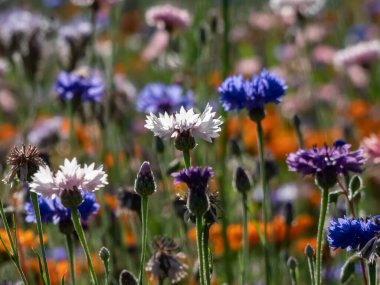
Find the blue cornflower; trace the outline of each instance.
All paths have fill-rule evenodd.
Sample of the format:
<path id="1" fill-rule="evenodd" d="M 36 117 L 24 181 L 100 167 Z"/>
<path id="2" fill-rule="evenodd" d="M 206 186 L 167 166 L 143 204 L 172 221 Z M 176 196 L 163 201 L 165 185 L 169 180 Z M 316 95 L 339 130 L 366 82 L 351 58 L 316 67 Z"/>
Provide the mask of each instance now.
<path id="1" fill-rule="evenodd" d="M 220 100 L 225 110 L 228 111 L 246 109 L 250 111 L 254 109 L 264 109 L 265 104 L 272 103 L 277 104 L 281 102 L 281 98 L 285 95 L 285 91 L 287 88 L 285 81 L 273 73 L 269 72 L 264 69 L 259 75 L 255 75 L 250 79 L 243 79 L 243 75 L 235 75 L 227 78 L 218 89 L 218 91 L 221 95 Z"/>
<path id="2" fill-rule="evenodd" d="M 159 83 L 151 83 L 146 85 L 140 93 L 139 97 L 137 101 L 137 110 L 141 112 L 150 113 L 162 113 L 166 112 L 170 114 L 175 112 L 179 110 L 182 106 L 187 109 L 193 106 L 193 93 L 190 91 L 184 91 L 182 87 L 176 84 L 172 85 L 167 85 Z"/>
<path id="3" fill-rule="evenodd" d="M 66 221 L 71 219 L 71 210 L 63 206 L 59 197 L 55 196 L 52 198 L 45 198 L 40 195 L 39 194 L 38 199 L 40 209 L 41 219 L 43 223 L 52 223 L 57 224 L 57 223 Z M 83 201 L 78 208 L 81 218 L 82 222 L 87 222 L 87 221 L 91 215 L 96 214 L 100 206 L 99 205 L 96 200 L 96 197 L 94 193 L 84 192 L 82 193 Z M 26 220 L 28 222 L 36 222 L 34 210 L 30 201 L 25 204 Z"/>
<path id="4" fill-rule="evenodd" d="M 332 147 L 325 146 L 319 148 L 315 146 L 311 149 L 306 150 L 302 149 L 288 155 L 286 161 L 289 171 L 293 171 L 301 173 L 304 175 L 315 175 L 318 179 L 319 183 L 327 183 L 329 188 L 336 183 L 337 176 L 341 174 L 345 175 L 350 172 L 361 173 L 363 164 L 366 161 L 363 149 L 359 149 L 355 151 L 349 151 L 351 146 L 340 140 L 335 142 Z"/>
<path id="5" fill-rule="evenodd" d="M 339 248 L 343 249 L 347 249 L 347 251 L 360 250 L 371 240 L 380 232 L 380 226 L 372 219 L 368 218 L 364 220 L 357 218 L 351 219 L 344 217 L 345 218 L 340 218 L 332 220 L 328 229 L 328 235 L 327 237 L 330 247 L 335 249 Z"/>
<path id="6" fill-rule="evenodd" d="M 63 71 L 59 74 L 56 80 L 55 85 L 55 90 L 61 100 L 66 101 L 76 100 L 86 102 L 100 102 L 105 93 L 105 86 L 103 80 L 97 75 L 90 73 L 88 69 L 81 68 L 70 73 Z"/>
<path id="7" fill-rule="evenodd" d="M 44 198 L 40 195 L 38 195 L 38 201 L 40 210 L 41 220 L 44 223 L 50 223 L 55 222 L 56 213 L 54 205 L 52 200 Z M 33 206 L 31 202 L 26 202 L 25 207 L 26 219 L 25 217 L 26 222 L 31 223 L 31 222 L 36 223 L 36 219 L 34 210 Z"/>

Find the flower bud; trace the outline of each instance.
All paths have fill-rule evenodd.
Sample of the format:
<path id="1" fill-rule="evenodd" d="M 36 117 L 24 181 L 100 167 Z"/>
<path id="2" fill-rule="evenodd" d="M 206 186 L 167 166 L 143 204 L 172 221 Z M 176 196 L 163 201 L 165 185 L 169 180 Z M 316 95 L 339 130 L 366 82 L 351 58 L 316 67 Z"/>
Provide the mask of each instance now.
<path id="1" fill-rule="evenodd" d="M 60 232 L 66 235 L 70 235 L 70 234 L 74 233 L 75 230 L 71 219 L 63 219 L 65 220 L 60 220 L 58 225 L 59 229 Z"/>
<path id="2" fill-rule="evenodd" d="M 316 184 L 321 188 L 327 190 L 333 187 L 337 182 L 337 174 L 336 174 L 334 166 L 327 166 L 324 171 L 320 171 L 316 173 L 315 178 Z"/>
<path id="3" fill-rule="evenodd" d="M 64 189 L 61 194 L 60 197 L 61 201 L 63 206 L 70 209 L 75 208 L 75 209 L 81 205 L 83 201 L 83 199 L 82 194 L 78 188 L 74 186 L 73 189 Z"/>
<path id="4" fill-rule="evenodd" d="M 309 244 L 307 244 L 304 251 L 305 255 L 310 258 L 314 258 L 313 257 L 315 253 L 315 251 L 314 248 Z"/>
<path id="5" fill-rule="evenodd" d="M 195 146 L 195 140 L 193 136 L 191 135 L 189 131 L 186 131 L 179 133 L 175 140 L 175 148 L 181 151 L 187 151 L 192 150 Z"/>
<path id="6" fill-rule="evenodd" d="M 122 285 L 138 285 L 136 277 L 130 272 L 127 270 L 123 270 L 120 275 L 119 280 L 119 284 Z"/>
<path id="7" fill-rule="evenodd" d="M 194 190 L 190 189 L 188 195 L 187 206 L 190 213 L 196 216 L 203 216 L 208 210 L 210 205 L 208 196 L 206 192 L 207 191 L 197 191 L 195 188 Z"/>
<path id="8" fill-rule="evenodd" d="M 104 262 L 108 262 L 110 258 L 110 252 L 107 248 L 103 246 L 103 248 L 102 246 L 99 252 L 99 256 L 102 260 Z"/>
<path id="9" fill-rule="evenodd" d="M 297 268 L 298 264 L 297 260 L 293 257 L 291 255 L 287 261 L 287 265 L 289 269 L 293 270 Z"/>
<path id="10" fill-rule="evenodd" d="M 145 161 L 141 166 L 135 182 L 134 188 L 135 192 L 141 196 L 148 196 L 152 194 L 156 191 L 156 185 L 153 173 L 151 169 L 150 164 L 149 162 Z"/>
<path id="11" fill-rule="evenodd" d="M 250 119 L 255 122 L 259 122 L 263 120 L 265 117 L 265 112 L 264 108 L 252 108 L 254 109 L 250 109 L 248 114 Z"/>
<path id="12" fill-rule="evenodd" d="M 242 167 L 238 166 L 235 172 L 234 180 L 235 188 L 235 189 L 241 193 L 245 193 L 249 191 L 251 187 L 251 184 L 248 176 L 244 169 Z"/>

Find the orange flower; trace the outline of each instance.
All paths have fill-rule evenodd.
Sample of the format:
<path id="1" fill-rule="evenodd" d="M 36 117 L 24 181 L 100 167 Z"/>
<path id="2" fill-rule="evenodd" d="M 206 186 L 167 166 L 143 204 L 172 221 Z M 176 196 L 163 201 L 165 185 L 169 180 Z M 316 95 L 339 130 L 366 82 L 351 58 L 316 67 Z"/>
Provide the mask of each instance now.
<path id="1" fill-rule="evenodd" d="M 21 247 L 26 249 L 37 248 L 39 245 L 39 239 L 35 236 L 33 231 L 31 230 L 27 230 L 23 231 L 22 229 L 17 229 L 17 240 L 20 246 Z M 10 243 L 6 232 L 4 229 L 0 229 L 0 235 L 8 249 L 10 248 Z M 0 244 L 0 252 L 5 252 L 5 248 L 3 246 L 1 242 Z M 44 242 L 46 242 L 47 238 L 44 234 Z"/>
<path id="2" fill-rule="evenodd" d="M 117 197 L 108 193 L 105 193 L 104 196 L 104 201 L 105 203 L 110 209 L 115 210 L 118 208 L 118 201 Z"/>
<path id="3" fill-rule="evenodd" d="M 8 142 L 14 139 L 17 133 L 17 131 L 15 127 L 10 124 L 5 123 L 0 125 L 0 140 L 1 142 L 5 141 L 9 141 Z"/>
<path id="4" fill-rule="evenodd" d="M 298 253 L 302 254 L 303 256 L 305 248 L 309 243 L 316 251 L 317 241 L 315 237 L 310 237 L 312 238 L 306 238 L 300 239 L 296 242 L 295 247 Z"/>

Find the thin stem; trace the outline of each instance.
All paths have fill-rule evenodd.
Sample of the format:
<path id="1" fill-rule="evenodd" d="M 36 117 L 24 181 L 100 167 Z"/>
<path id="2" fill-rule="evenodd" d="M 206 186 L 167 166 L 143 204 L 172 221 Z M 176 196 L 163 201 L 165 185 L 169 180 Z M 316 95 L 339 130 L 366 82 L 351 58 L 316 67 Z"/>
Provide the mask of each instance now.
<path id="1" fill-rule="evenodd" d="M 377 274 L 376 261 L 368 263 L 369 279 L 369 285 L 377 285 Z"/>
<path id="2" fill-rule="evenodd" d="M 30 196 L 34 210 L 36 218 L 37 227 L 39 238 L 41 253 L 42 255 L 45 272 L 46 281 L 48 285 L 52 284 L 51 283 L 50 279 L 50 275 L 47 263 L 45 248 L 44 244 L 43 233 L 42 224 L 39 206 L 37 193 L 33 192 L 30 192 Z"/>
<path id="3" fill-rule="evenodd" d="M 70 266 L 70 273 L 71 281 L 72 285 L 74 285 L 76 284 L 75 279 L 75 265 L 73 247 L 73 242 L 72 238 L 70 234 L 66 234 L 66 242 L 68 254 Z"/>
<path id="4" fill-rule="evenodd" d="M 268 212 L 267 208 L 268 204 L 268 188 L 265 170 L 264 147 L 264 136 L 261 121 L 257 121 L 257 129 L 258 145 L 260 165 L 260 177 L 262 185 L 263 198 L 262 205 L 262 211 L 264 226 L 264 241 L 263 245 L 264 249 L 265 274 L 266 280 L 266 284 L 269 285 L 271 284 L 271 266 L 269 258 L 269 252 L 267 238 L 268 240 Z"/>
<path id="5" fill-rule="evenodd" d="M 15 245 L 15 241 L 13 241 L 13 239 L 4 211 L 2 202 L 0 199 L 0 215 L 9 240 L 11 247 L 12 252 L 9 250 L 5 243 L 5 242 L 1 236 L 0 235 L 0 239 L 1 243 L 16 267 L 20 276 L 22 279 L 25 285 L 29 284 L 20 264 L 19 255 L 18 256 L 17 246 Z M 15 236 L 14 239 L 17 239 L 17 236 Z"/>
<path id="6" fill-rule="evenodd" d="M 314 262 L 312 257 L 307 257 L 308 264 L 310 277 L 311 281 L 311 285 L 315 285 L 315 275 Z"/>
<path id="7" fill-rule="evenodd" d="M 246 271 L 245 269 L 248 264 L 248 252 L 249 248 L 248 235 L 248 210 L 247 199 L 247 195 L 246 193 L 242 193 L 243 214 L 243 259 L 241 271 L 241 279 L 242 285 L 246 285 Z"/>
<path id="8" fill-rule="evenodd" d="M 76 208 L 72 208 L 71 211 L 72 219 L 75 230 L 81 243 L 83 249 L 85 253 L 88 265 L 89 268 L 92 276 L 92 279 L 95 285 L 99 285 L 97 278 L 97 276 L 94 268 L 93 265 L 90 253 L 84 232 L 81 223 L 78 211 Z"/>
<path id="9" fill-rule="evenodd" d="M 190 153 L 187 149 L 187 151 L 183 151 L 183 156 L 186 169 L 187 167 L 188 169 L 191 165 L 190 157 Z"/>
<path id="10" fill-rule="evenodd" d="M 203 216 L 202 215 L 198 215 L 196 218 L 196 222 L 197 240 L 197 245 L 198 253 L 199 265 L 200 285 L 205 285 L 204 258 L 202 243 L 203 220 Z"/>
<path id="11" fill-rule="evenodd" d="M 204 266 L 204 270 L 206 285 L 210 285 L 211 281 L 210 267 L 209 256 L 209 249 L 208 245 L 209 235 L 209 227 L 204 219 L 204 224 L 202 232 L 202 242 L 203 252 L 204 262 L 203 260 Z"/>
<path id="12" fill-rule="evenodd" d="M 148 196 L 142 196 L 141 199 L 141 204 L 142 212 L 141 210 L 142 220 L 142 242 L 140 267 L 139 276 L 139 283 L 140 285 L 144 284 L 143 282 L 145 262 L 146 249 L 147 237 L 147 232 L 148 212 Z"/>
<path id="13" fill-rule="evenodd" d="M 322 264 L 322 251 L 323 241 L 324 237 L 323 236 L 325 219 L 326 217 L 328 206 L 328 189 L 321 188 L 322 195 L 321 196 L 321 207 L 318 226 L 317 243 L 316 264 L 316 285 L 318 285 L 322 284 L 321 274 Z"/>
<path id="14" fill-rule="evenodd" d="M 297 285 L 298 284 L 297 277 L 297 273 L 296 269 L 290 269 L 291 284 L 293 285 Z"/>

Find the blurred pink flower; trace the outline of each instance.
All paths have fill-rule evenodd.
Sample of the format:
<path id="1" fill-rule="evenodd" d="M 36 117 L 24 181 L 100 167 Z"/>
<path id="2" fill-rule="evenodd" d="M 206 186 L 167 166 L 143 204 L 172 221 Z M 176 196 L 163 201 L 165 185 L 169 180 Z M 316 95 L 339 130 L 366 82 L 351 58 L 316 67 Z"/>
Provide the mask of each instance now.
<path id="1" fill-rule="evenodd" d="M 331 64 L 333 63 L 333 59 L 336 52 L 336 48 L 335 50 L 333 47 L 325 45 L 320 45 L 315 47 L 312 54 L 313 54 L 313 60 L 318 63 Z"/>
<path id="2" fill-rule="evenodd" d="M 235 68 L 235 73 L 241 74 L 246 77 L 249 77 L 256 73 L 258 73 L 261 69 L 261 61 L 255 58 L 244 58 L 246 59 L 242 59 L 236 63 Z"/>
<path id="3" fill-rule="evenodd" d="M 154 34 L 150 40 L 148 44 L 142 52 L 142 59 L 147 62 L 151 61 L 157 58 L 162 54 L 164 53 L 169 44 L 169 38 L 170 36 L 168 32 L 164 30 L 157 30 Z"/>
<path id="4" fill-rule="evenodd" d="M 345 70 L 348 76 L 352 82 L 355 87 L 360 88 L 364 88 L 368 86 L 369 81 L 369 77 L 368 73 L 364 68 L 359 65 L 351 65 Z"/>
<path id="5" fill-rule="evenodd" d="M 374 134 L 371 134 L 370 136 L 363 139 L 361 143 L 361 145 L 364 149 L 366 154 L 368 157 L 369 161 L 370 161 L 375 164 L 380 164 L 380 137 Z"/>
<path id="6" fill-rule="evenodd" d="M 254 12 L 250 14 L 249 19 L 249 23 L 252 27 L 262 31 L 268 31 L 275 28 L 279 27 L 279 23 L 278 18 L 274 15 L 267 13 L 262 13 Z"/>
<path id="7" fill-rule="evenodd" d="M 354 64 L 359 64 L 368 63 L 372 61 L 380 56 L 380 41 L 376 39 L 376 40 L 361 42 L 357 44 L 350 46 L 336 52 L 334 56 L 333 62 L 336 68 L 341 69 L 345 68 L 347 66 Z"/>
<path id="8" fill-rule="evenodd" d="M 164 5 L 154 6 L 147 10 L 145 14 L 145 18 L 148 25 L 156 27 L 160 29 L 165 29 L 170 32 L 176 29 L 187 28 L 191 25 L 192 19 L 188 11 L 184 9 L 179 8 L 169 4 Z"/>
<path id="9" fill-rule="evenodd" d="M 327 31 L 326 27 L 320 24 L 312 24 L 307 26 L 306 27 L 304 33 L 305 38 L 307 42 L 313 43 L 317 43 L 322 41 L 325 37 L 327 33 Z"/>

